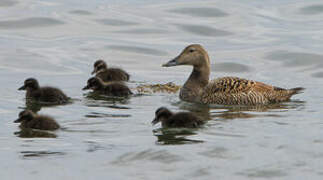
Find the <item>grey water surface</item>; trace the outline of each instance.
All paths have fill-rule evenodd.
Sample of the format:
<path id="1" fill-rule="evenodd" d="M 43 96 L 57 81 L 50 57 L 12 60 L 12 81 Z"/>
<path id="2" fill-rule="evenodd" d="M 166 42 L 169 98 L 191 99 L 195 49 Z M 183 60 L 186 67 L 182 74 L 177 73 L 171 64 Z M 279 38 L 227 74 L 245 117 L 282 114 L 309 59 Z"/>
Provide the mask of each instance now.
<path id="1" fill-rule="evenodd" d="M 323 174 L 323 20 L 323 2 L 315 0 L 281 0 L 277 1 L 231 0 L 222 1 L 218 0 L 195 1 L 191 0 L 98 0 L 88 1 L 66 0 L 1 0 L 0 5 L 0 112 L 1 116 L 0 137 L 0 179 L 45 179 L 49 180 L 66 179 L 111 179 L 116 180 L 133 179 L 206 179 L 243 179 L 323 179 Z M 182 49 L 192 43 L 200 43 L 208 50 L 212 65 L 212 78 L 224 76 L 236 76 L 259 81 L 285 88 L 291 88 L 301 86 L 306 88 L 305 93 L 294 96 L 290 102 L 265 106 L 249 107 L 225 106 L 204 106 L 180 101 L 177 94 L 162 93 L 135 95 L 129 98 L 119 98 L 97 97 L 81 90 L 90 76 L 93 62 L 98 59 L 105 59 L 109 65 L 123 68 L 132 75 L 128 86 L 134 89 L 137 85 L 173 82 L 182 85 L 190 74 L 191 66 L 162 68 L 161 65 L 179 54 Z M 41 106 L 25 104 L 25 93 L 17 90 L 28 76 L 37 78 L 40 84 L 59 87 L 73 99 L 73 103 L 62 106 Z M 155 110 L 163 105 L 174 111 L 191 111 L 209 121 L 199 129 L 166 129 L 151 125 Z M 21 131 L 14 121 L 26 106 L 55 118 L 63 128 L 55 132 L 32 131 Z"/>

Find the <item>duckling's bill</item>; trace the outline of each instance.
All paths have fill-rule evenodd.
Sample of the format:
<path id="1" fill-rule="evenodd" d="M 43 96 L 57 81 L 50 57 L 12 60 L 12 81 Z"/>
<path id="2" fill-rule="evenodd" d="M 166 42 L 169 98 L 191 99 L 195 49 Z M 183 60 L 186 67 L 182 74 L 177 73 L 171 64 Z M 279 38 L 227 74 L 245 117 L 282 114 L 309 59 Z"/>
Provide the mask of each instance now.
<path id="1" fill-rule="evenodd" d="M 22 86 L 17 90 L 25 90 L 26 88 L 24 84 L 23 86 Z"/>
<path id="2" fill-rule="evenodd" d="M 155 124 L 159 123 L 159 120 L 156 116 L 153 121 L 150 123 L 153 125 L 157 125 Z"/>

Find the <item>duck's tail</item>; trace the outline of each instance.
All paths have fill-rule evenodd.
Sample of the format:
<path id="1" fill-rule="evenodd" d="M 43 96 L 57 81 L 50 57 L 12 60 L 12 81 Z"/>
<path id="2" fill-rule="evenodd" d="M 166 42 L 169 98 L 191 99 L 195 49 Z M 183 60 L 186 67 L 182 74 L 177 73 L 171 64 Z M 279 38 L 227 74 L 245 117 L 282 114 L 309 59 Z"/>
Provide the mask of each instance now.
<path id="1" fill-rule="evenodd" d="M 296 94 L 302 93 L 302 92 L 306 89 L 302 87 L 298 87 L 290 89 L 285 89 L 277 87 L 274 87 L 274 94 L 272 94 L 272 98 L 270 98 L 272 102 L 278 102 L 287 101 L 291 98 L 290 97 Z"/>
<path id="2" fill-rule="evenodd" d="M 303 93 L 303 91 L 306 89 L 302 87 L 297 87 L 295 88 L 290 89 L 287 91 L 289 91 L 291 95 Z"/>

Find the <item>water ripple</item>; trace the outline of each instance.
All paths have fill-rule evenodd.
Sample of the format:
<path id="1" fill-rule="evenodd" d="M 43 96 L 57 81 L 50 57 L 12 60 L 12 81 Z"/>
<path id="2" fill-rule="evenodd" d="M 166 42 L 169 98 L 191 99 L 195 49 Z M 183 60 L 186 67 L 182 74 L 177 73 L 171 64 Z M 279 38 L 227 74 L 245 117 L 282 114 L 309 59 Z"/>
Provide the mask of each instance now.
<path id="1" fill-rule="evenodd" d="M 12 20 L 0 21 L 0 29 L 21 29 L 38 27 L 44 27 L 55 26 L 65 24 L 63 21 L 54 19 L 55 18 L 41 17 L 31 17 L 33 18 L 28 18 L 16 20 Z"/>
<path id="2" fill-rule="evenodd" d="M 200 8 L 180 8 L 169 10 L 169 12 L 173 12 L 176 13 L 189 15 L 193 16 L 202 17 L 221 17 L 228 16 L 228 14 L 216 8 L 198 7 Z"/>

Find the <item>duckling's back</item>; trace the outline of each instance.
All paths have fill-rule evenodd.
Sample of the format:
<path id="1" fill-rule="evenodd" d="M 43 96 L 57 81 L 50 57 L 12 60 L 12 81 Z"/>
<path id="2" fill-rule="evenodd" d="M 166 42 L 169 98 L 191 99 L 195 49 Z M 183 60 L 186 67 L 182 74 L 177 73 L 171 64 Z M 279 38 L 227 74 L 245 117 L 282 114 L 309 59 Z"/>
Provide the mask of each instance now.
<path id="1" fill-rule="evenodd" d="M 59 124 L 53 119 L 51 117 L 45 116 L 40 115 L 29 121 L 25 121 L 21 123 L 20 127 L 23 128 L 29 128 L 43 130 L 55 130 L 60 128 Z"/>
<path id="2" fill-rule="evenodd" d="M 117 96 L 127 96 L 133 94 L 131 91 L 124 83 L 120 82 L 110 82 L 112 83 L 107 83 L 104 88 L 104 93 L 108 95 Z"/>
<path id="3" fill-rule="evenodd" d="M 109 68 L 105 70 L 96 74 L 96 76 L 105 82 L 116 81 L 128 81 L 130 77 L 130 75 L 128 73 L 121 69 L 117 68 Z"/>
<path id="4" fill-rule="evenodd" d="M 190 128 L 194 128 L 198 127 L 204 123 L 205 122 L 198 117 L 192 113 L 186 112 L 180 112 L 178 113 L 177 113 L 172 116 L 167 120 L 163 122 L 162 123 L 163 127 L 167 127 L 178 128 L 183 127 Z"/>
<path id="5" fill-rule="evenodd" d="M 40 95 L 38 96 L 38 100 L 43 102 L 60 103 L 67 103 L 69 99 L 60 89 L 52 87 L 43 87 L 41 88 L 40 89 Z"/>

